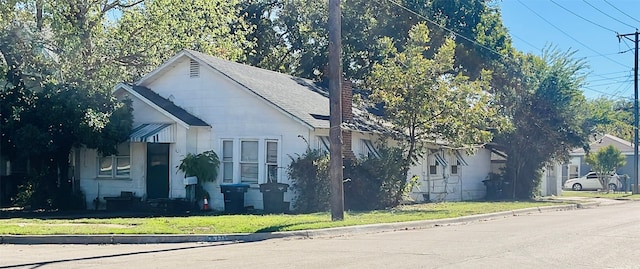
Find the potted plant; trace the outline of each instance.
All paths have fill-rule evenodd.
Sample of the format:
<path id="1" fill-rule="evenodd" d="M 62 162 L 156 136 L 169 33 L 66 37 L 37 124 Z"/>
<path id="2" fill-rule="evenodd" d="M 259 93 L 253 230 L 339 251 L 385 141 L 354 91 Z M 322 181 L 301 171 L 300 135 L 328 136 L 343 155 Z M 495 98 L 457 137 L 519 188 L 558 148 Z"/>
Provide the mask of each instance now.
<path id="1" fill-rule="evenodd" d="M 185 179 L 189 177 L 195 177 L 197 178 L 195 186 L 195 190 L 190 191 L 188 188 L 188 193 L 195 192 L 195 200 L 199 201 L 204 199 L 204 197 L 209 197 L 208 192 L 202 187 L 202 183 L 207 182 L 212 182 L 216 180 L 220 163 L 218 156 L 214 151 L 210 150 L 197 154 L 189 153 L 182 159 L 180 165 L 176 167 L 181 171 L 185 173 Z M 184 180 L 188 187 L 194 185 L 187 184 L 190 180 Z"/>

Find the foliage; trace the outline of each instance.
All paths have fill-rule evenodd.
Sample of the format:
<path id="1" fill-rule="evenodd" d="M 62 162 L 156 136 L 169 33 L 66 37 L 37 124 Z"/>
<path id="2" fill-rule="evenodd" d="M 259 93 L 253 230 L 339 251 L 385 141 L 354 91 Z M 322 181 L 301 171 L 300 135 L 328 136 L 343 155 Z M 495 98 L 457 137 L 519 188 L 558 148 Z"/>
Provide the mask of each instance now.
<path id="1" fill-rule="evenodd" d="M 493 52 L 469 42 L 467 38 L 477 40 L 486 47 L 500 51 L 510 49 L 510 41 L 501 22 L 499 10 L 490 6 L 486 0 L 449 0 L 427 1 L 404 0 L 392 1 L 344 0 L 342 6 L 342 42 L 344 76 L 355 81 L 363 81 L 371 72 L 373 65 L 385 57 L 384 47 L 375 46 L 378 40 L 385 37 L 394 40 L 396 48 L 400 50 L 409 38 L 408 32 L 413 26 L 425 20 L 408 10 L 412 10 L 424 17 L 433 19 L 437 23 L 466 37 L 454 39 L 457 44 L 455 65 L 468 72 L 474 78 L 479 76 L 485 62 L 496 57 Z M 326 31 L 327 5 L 325 0 L 266 1 L 262 0 L 249 0 L 240 5 L 247 22 L 253 26 L 249 38 L 257 41 L 256 47 L 246 52 L 248 62 L 263 68 L 285 72 L 303 77 L 320 79 L 327 63 L 328 32 Z M 434 49 L 441 46 L 451 33 L 436 26 L 430 35 Z M 432 56 L 435 52 L 430 50 L 427 56 Z"/>
<path id="2" fill-rule="evenodd" d="M 368 83 L 373 91 L 373 99 L 384 104 L 385 118 L 393 124 L 392 128 L 398 133 L 405 134 L 408 140 L 407 151 L 404 157 L 404 167 L 408 172 L 408 167 L 424 153 L 426 142 L 445 141 L 457 146 L 466 146 L 476 143 L 484 143 L 490 140 L 492 136 L 490 129 L 506 125 L 503 119 L 498 117 L 497 110 L 492 106 L 491 97 L 487 91 L 489 87 L 488 79 L 489 75 L 486 71 L 480 80 L 472 81 L 461 74 L 454 75 L 454 55 L 455 43 L 450 39 L 446 40 L 431 59 L 424 58 L 429 46 L 429 31 L 425 24 L 419 24 L 411 29 L 408 40 L 403 52 L 398 51 L 390 39 L 382 39 L 381 46 L 387 48 L 386 58 L 379 64 L 375 64 Z"/>
<path id="3" fill-rule="evenodd" d="M 588 153 L 584 161 L 591 166 L 592 171 L 596 172 L 599 180 L 605 191 L 608 191 L 608 180 L 611 174 L 615 172 L 618 168 L 624 166 L 626 162 L 625 156 L 616 148 L 612 145 L 601 148 L 595 153 Z"/>
<path id="4" fill-rule="evenodd" d="M 496 94 L 502 113 L 509 117 L 514 128 L 498 134 L 494 140 L 495 146 L 507 154 L 505 175 L 507 180 L 513 183 L 515 198 L 529 198 L 535 196 L 539 187 L 541 168 L 555 160 L 565 160 L 570 149 L 587 146 L 588 131 L 584 122 L 586 117 L 579 112 L 585 100 L 580 89 L 584 78 L 584 61 L 574 58 L 574 52 L 570 51 L 562 52 L 548 47 L 542 58 L 530 55 L 514 55 L 515 61 L 508 61 L 511 79 L 504 82 L 502 90 Z"/>
<path id="5" fill-rule="evenodd" d="M 327 211 L 330 207 L 330 199 L 329 164 L 329 158 L 322 150 L 316 149 L 312 149 L 308 147 L 304 154 L 295 157 L 290 156 L 291 162 L 287 170 L 288 175 L 292 182 L 292 188 L 295 192 L 296 197 L 293 206 L 295 211 L 301 213 L 318 212 Z"/>
<path id="6" fill-rule="evenodd" d="M 117 144 L 128 139 L 132 123 L 131 106 L 129 102 L 118 102 L 111 96 L 94 92 L 87 92 L 72 86 L 47 84 L 40 90 L 36 92 L 26 89 L 23 83 L 18 83 L 18 86 L 0 92 L 0 109 L 2 154 L 13 159 L 28 160 L 31 169 L 29 173 L 31 184 L 25 187 L 26 193 L 33 192 L 37 197 L 27 199 L 36 203 L 32 206 L 43 206 L 45 199 L 53 199 L 45 206 L 62 206 L 61 202 L 72 194 L 70 183 L 67 178 L 69 163 L 68 157 L 72 147 L 82 145 L 97 149 L 105 155 L 116 153 Z M 41 199 L 39 195 L 48 196 Z"/>
<path id="7" fill-rule="evenodd" d="M 410 188 L 403 188 L 405 179 L 405 173 L 403 163 L 403 149 L 398 147 L 390 147 L 383 143 L 378 143 L 377 148 L 378 156 L 362 156 L 356 160 L 352 161 L 345 161 L 344 176 L 347 179 L 344 184 L 344 196 L 345 208 L 351 210 L 368 210 L 389 208 L 396 206 L 401 202 L 397 197 L 404 197 Z"/>
<path id="8" fill-rule="evenodd" d="M 587 100 L 582 108 L 582 112 L 584 115 L 588 115 L 585 124 L 590 131 L 590 133 L 597 134 L 609 134 L 623 139 L 627 141 L 633 141 L 634 137 L 633 128 L 634 119 L 633 114 L 633 102 L 629 100 L 615 100 L 602 97 L 592 100 Z"/>
<path id="9" fill-rule="evenodd" d="M 199 184 L 206 182 L 211 182 L 216 180 L 220 163 L 218 155 L 212 150 L 210 150 L 197 154 L 189 153 L 182 159 L 180 164 L 177 167 L 179 170 L 185 173 L 185 177 L 192 176 L 197 176 Z"/>
<path id="10" fill-rule="evenodd" d="M 113 27 L 108 28 L 107 34 L 113 37 L 109 44 L 110 48 L 109 55 L 115 59 L 115 63 L 122 66 L 127 78 L 138 78 L 147 73 L 178 52 L 183 49 L 191 49 L 207 54 L 231 60 L 243 59 L 243 50 L 250 50 L 254 42 L 246 39 L 247 32 L 251 27 L 246 25 L 244 18 L 239 12 L 238 1 L 218 0 L 177 1 L 165 0 L 146 0 L 143 5 L 137 5 L 129 9 L 124 10 L 122 15 Z"/>

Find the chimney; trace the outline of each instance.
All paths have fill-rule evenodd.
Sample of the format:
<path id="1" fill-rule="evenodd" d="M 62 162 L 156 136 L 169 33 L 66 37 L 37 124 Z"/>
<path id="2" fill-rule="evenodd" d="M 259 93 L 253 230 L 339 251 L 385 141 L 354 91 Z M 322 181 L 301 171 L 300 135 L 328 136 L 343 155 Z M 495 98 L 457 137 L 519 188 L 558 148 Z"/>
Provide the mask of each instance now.
<path id="1" fill-rule="evenodd" d="M 353 114 L 352 107 L 353 101 L 352 84 L 350 80 L 346 80 L 342 81 L 341 94 L 342 123 L 353 123 Z M 355 160 L 355 155 L 352 149 L 352 131 L 348 130 L 342 130 L 343 152 L 343 157 L 347 159 Z"/>
<path id="2" fill-rule="evenodd" d="M 342 83 L 341 93 L 342 111 L 342 122 L 351 122 L 353 119 L 352 102 L 353 104 L 352 82 L 348 80 L 344 80 Z"/>

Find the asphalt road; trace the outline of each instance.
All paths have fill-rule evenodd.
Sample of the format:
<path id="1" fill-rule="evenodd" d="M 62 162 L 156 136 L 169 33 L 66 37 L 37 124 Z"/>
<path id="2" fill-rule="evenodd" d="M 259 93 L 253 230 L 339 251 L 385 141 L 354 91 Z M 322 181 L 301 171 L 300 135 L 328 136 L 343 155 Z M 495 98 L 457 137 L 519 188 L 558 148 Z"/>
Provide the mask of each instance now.
<path id="1" fill-rule="evenodd" d="M 118 245 L 0 245 L 0 268 L 261 268 L 475 268 L 640 268 L 640 228 L 640 201 L 577 210 L 537 213 L 434 228 L 328 238 L 298 239 L 275 239 L 250 243 Z"/>

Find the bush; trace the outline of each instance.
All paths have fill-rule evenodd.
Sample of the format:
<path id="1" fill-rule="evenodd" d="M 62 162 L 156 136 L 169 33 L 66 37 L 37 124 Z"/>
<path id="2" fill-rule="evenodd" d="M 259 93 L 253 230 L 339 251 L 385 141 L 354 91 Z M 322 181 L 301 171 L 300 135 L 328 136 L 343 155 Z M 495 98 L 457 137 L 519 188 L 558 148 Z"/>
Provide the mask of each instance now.
<path id="1" fill-rule="evenodd" d="M 345 208 L 351 210 L 369 210 L 389 208 L 400 204 L 396 197 L 402 197 L 399 192 L 405 193 L 407 188 L 403 189 L 403 181 L 407 180 L 404 171 L 403 151 L 401 148 L 389 147 L 383 144 L 378 144 L 378 149 L 379 157 L 369 157 L 363 156 L 359 159 L 355 161 L 345 161 L 344 177 L 348 179 L 344 184 Z"/>
<path id="2" fill-rule="evenodd" d="M 288 175 L 292 182 L 292 187 L 296 196 L 293 206 L 294 211 L 301 213 L 319 212 L 329 210 L 330 206 L 330 183 L 328 174 L 329 168 L 329 158 L 322 150 L 307 148 L 305 153 L 294 158 L 290 156 L 292 161 L 288 168 Z"/>
<path id="3" fill-rule="evenodd" d="M 345 210 L 368 210 L 388 208 L 399 204 L 397 197 L 402 197 L 410 187 L 403 189 L 403 183 L 406 179 L 404 172 L 403 150 L 399 148 L 388 147 L 384 145 L 378 145 L 379 157 L 362 157 L 356 160 L 344 160 L 343 176 L 347 179 L 344 184 L 344 196 Z M 292 182 L 292 187 L 296 195 L 294 202 L 294 210 L 301 213 L 318 212 L 330 210 L 330 199 L 329 158 L 324 151 L 307 148 L 305 153 L 294 158 L 288 168 L 288 174 Z"/>

